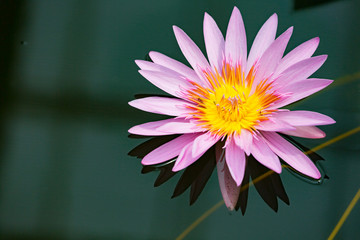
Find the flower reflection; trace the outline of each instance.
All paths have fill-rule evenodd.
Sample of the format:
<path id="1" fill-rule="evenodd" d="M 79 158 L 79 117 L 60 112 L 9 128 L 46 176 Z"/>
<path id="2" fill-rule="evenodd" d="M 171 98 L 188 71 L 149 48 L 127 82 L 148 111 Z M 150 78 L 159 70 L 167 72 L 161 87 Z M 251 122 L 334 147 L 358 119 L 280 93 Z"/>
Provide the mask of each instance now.
<path id="1" fill-rule="evenodd" d="M 330 117 L 312 111 L 290 111 L 282 107 L 302 99 L 328 86 L 333 81 L 325 79 L 312 79 L 308 78 L 326 61 L 326 55 L 311 57 L 318 46 L 319 38 L 314 38 L 302 44 L 283 57 L 284 52 L 293 30 L 292 26 L 275 40 L 277 25 L 277 14 L 272 15 L 265 23 L 259 31 L 248 55 L 245 30 L 240 12 L 235 6 L 230 19 L 225 39 L 213 19 L 206 12 L 204 19 L 204 35 L 208 61 L 204 56 L 194 42 L 179 28 L 174 25 L 174 32 L 181 50 L 193 69 L 158 52 L 149 52 L 152 61 L 136 60 L 142 75 L 153 84 L 173 96 L 145 96 L 130 102 L 130 105 L 141 110 L 175 117 L 169 119 L 147 123 L 132 127 L 129 131 L 134 136 L 155 136 L 131 151 L 130 155 L 142 158 L 143 173 L 160 169 L 160 173 L 154 185 L 160 185 L 175 175 L 179 171 L 185 169 L 180 178 L 174 192 L 173 197 L 178 196 L 191 186 L 190 195 L 190 204 L 196 201 L 216 166 L 221 191 L 226 205 L 230 210 L 241 208 L 244 214 L 246 207 L 248 190 L 249 178 L 253 180 L 257 190 L 266 203 L 276 211 L 278 207 L 277 197 L 288 204 L 289 201 L 279 175 L 282 170 L 282 162 L 296 173 L 315 179 L 321 179 L 321 174 L 315 164 L 319 157 L 314 152 L 307 156 L 304 147 L 288 136 L 311 138 L 322 138 L 326 134 L 315 126 L 335 123 Z M 255 180 L 270 171 L 270 175 L 260 181 Z"/>

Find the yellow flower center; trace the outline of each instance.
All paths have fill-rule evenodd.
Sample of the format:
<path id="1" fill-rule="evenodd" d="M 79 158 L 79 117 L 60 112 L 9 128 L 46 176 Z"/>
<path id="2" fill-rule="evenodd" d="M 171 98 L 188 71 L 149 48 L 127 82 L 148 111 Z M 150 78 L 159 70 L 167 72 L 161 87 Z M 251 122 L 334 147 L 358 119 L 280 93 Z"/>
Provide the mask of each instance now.
<path id="1" fill-rule="evenodd" d="M 252 131 L 256 130 L 256 126 L 261 122 L 268 119 L 268 116 L 275 110 L 266 110 L 271 104 L 281 97 L 272 90 L 272 84 L 268 83 L 266 79 L 261 81 L 252 92 L 252 88 L 254 76 L 252 68 L 246 78 L 241 70 L 240 66 L 234 68 L 225 63 L 221 75 L 218 71 L 212 72 L 204 72 L 209 86 L 204 86 L 194 83 L 194 88 L 188 91 L 189 100 L 195 104 L 189 108 L 192 118 L 196 120 L 200 126 L 217 135 L 224 136 L 231 136 L 234 134 L 239 134 L 243 128 Z"/>

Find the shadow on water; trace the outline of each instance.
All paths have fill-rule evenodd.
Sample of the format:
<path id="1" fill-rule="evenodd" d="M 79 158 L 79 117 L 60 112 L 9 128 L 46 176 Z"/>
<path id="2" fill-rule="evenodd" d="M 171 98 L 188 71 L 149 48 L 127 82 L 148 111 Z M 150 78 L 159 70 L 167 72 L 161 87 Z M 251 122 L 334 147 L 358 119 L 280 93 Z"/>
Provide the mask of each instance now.
<path id="1" fill-rule="evenodd" d="M 0 57 L 0 120 L 0 156 L 4 156 L 6 150 L 7 128 L 8 114 L 12 107 L 15 93 L 14 85 L 16 84 L 12 82 L 12 72 L 14 68 L 15 54 L 17 48 L 23 47 L 27 44 L 26 40 L 17 41 L 17 33 L 21 26 L 21 22 L 25 17 L 26 1 L 18 1 L 4 0 L 0 2 Z M 4 171 L 5 160 L 0 157 L 0 172 Z M 0 186 L 3 186 L 1 182 Z"/>

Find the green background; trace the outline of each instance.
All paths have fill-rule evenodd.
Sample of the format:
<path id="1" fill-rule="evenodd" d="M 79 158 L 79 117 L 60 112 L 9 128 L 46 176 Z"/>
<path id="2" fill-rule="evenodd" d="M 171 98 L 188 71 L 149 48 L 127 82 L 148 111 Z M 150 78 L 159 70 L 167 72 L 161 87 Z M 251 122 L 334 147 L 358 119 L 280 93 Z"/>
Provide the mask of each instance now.
<path id="1" fill-rule="evenodd" d="M 149 51 L 156 50 L 185 63 L 172 31 L 172 24 L 181 27 L 204 50 L 202 30 L 203 15 L 206 10 L 214 18 L 224 34 L 233 7 L 237 6 L 243 14 L 249 45 L 266 19 L 275 12 L 279 15 L 278 35 L 290 26 L 295 26 L 287 51 L 315 36 L 321 37 L 320 46 L 314 55 L 329 54 L 329 59 L 313 77 L 336 79 L 330 87 L 298 104 L 294 108 L 321 112 L 334 118 L 338 124 L 322 127 L 327 134 L 325 139 L 299 141 L 311 148 L 360 125 L 360 120 L 360 46 L 360 1 L 336 1 L 311 7 L 294 10 L 294 0 L 271 1 L 167 0 L 149 1 L 145 0 L 61 1 L 0 1 L 1 24 L 0 149 L 0 239 L 174 239 L 203 213 L 222 199 L 215 171 L 197 202 L 192 207 L 188 206 L 189 191 L 176 199 L 170 199 L 178 177 L 157 188 L 152 187 L 157 174 L 140 175 L 141 165 L 138 159 L 127 156 L 127 152 L 142 141 L 127 138 L 127 131 L 131 126 L 163 117 L 130 108 L 127 104 L 138 93 L 161 93 L 138 74 L 134 59 L 143 59 Z M 273 212 L 263 201 L 254 188 L 250 189 L 248 208 L 244 217 L 240 212 L 229 212 L 224 205 L 211 215 L 188 235 L 186 239 L 326 239 L 333 229 L 360 186 L 359 133 L 331 145 L 318 151 L 326 160 L 323 164 L 330 179 L 321 185 L 311 185 L 284 171 L 281 176 L 290 199 L 290 206 L 280 202 L 278 213 Z M 360 236 L 360 204 L 358 203 L 337 235 L 337 239 L 355 239 Z"/>

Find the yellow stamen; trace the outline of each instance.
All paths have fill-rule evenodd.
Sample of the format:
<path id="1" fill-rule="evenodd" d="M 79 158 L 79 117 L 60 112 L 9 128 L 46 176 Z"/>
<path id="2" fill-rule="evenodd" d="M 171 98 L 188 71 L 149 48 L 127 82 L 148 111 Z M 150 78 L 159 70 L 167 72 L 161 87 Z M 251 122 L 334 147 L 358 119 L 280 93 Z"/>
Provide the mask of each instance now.
<path id="1" fill-rule="evenodd" d="M 276 110 L 266 109 L 281 97 L 272 90 L 272 83 L 267 81 L 267 79 L 261 81 L 255 88 L 253 94 L 251 91 L 255 75 L 252 68 L 246 78 L 240 66 L 233 67 L 228 64 L 225 64 L 220 74 L 216 69 L 214 73 L 210 71 L 204 73 L 208 82 L 207 86 L 201 86 L 198 84 L 194 83 L 194 88 L 188 91 L 189 100 L 195 104 L 189 108 L 193 119 L 197 120 L 198 125 L 217 135 L 224 136 L 231 136 L 235 134 L 239 134 L 243 128 L 253 132 L 258 124 L 263 121 L 268 120 L 269 115 Z"/>

